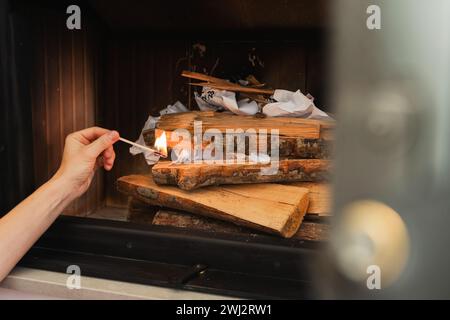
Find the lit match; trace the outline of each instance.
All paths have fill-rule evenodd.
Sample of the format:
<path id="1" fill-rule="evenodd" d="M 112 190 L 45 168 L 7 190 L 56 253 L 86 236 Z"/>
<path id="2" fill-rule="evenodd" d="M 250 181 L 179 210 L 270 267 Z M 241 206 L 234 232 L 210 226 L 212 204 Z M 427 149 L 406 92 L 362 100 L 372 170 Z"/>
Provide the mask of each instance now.
<path id="1" fill-rule="evenodd" d="M 131 141 L 121 137 L 118 139 L 123 142 L 139 148 L 145 151 L 151 152 L 155 154 L 164 158 L 168 157 L 167 156 L 167 148 L 164 150 L 166 150 L 165 154 L 164 154 L 158 150 L 155 150 L 146 146 L 141 145 Z M 164 135 L 165 137 L 165 134 Z M 156 142 L 155 143 L 156 145 Z"/>

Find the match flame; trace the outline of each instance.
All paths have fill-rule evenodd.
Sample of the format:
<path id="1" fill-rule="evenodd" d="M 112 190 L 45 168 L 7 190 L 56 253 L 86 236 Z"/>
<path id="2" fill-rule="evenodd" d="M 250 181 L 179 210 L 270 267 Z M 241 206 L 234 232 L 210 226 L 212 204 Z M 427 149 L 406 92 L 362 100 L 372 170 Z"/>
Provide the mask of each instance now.
<path id="1" fill-rule="evenodd" d="M 168 153 L 167 148 L 167 140 L 165 131 L 162 131 L 162 134 L 158 137 L 156 138 L 154 146 L 157 150 L 157 151 L 165 156 L 167 156 Z"/>

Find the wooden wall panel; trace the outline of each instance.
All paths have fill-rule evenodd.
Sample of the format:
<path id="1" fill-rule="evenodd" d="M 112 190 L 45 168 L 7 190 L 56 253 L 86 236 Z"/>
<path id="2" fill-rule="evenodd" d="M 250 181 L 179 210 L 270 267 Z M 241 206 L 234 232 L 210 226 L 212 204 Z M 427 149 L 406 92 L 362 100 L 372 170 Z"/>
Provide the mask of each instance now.
<path id="1" fill-rule="evenodd" d="M 34 162 L 35 180 L 38 187 L 55 173 L 61 160 L 66 135 L 71 132 L 95 125 L 97 121 L 98 95 L 98 57 L 100 49 L 94 28 L 86 27 L 80 31 L 70 31 L 65 28 L 65 15 L 49 12 L 42 12 L 36 20 L 35 45 L 36 43 L 35 66 L 31 81 L 32 85 L 34 149 Z M 101 206 L 103 201 L 103 180 L 100 172 L 94 177 L 92 185 L 86 194 L 76 201 L 66 209 L 65 214 L 84 216 Z"/>
<path id="2" fill-rule="evenodd" d="M 183 84 L 184 80 L 177 76 L 188 67 L 186 55 L 186 45 L 184 41 L 155 41 L 133 40 L 117 38 L 113 38 L 107 43 L 104 69 L 105 79 L 103 94 L 104 100 L 102 112 L 104 121 L 104 126 L 108 128 L 118 130 L 122 136 L 132 140 L 137 139 L 144 124 L 150 114 L 155 116 L 159 115 L 159 111 L 177 100 L 187 101 L 188 93 Z M 128 198 L 115 191 L 115 181 L 121 176 L 133 173 L 148 173 L 149 168 L 142 156 L 133 157 L 129 152 L 129 146 L 120 142 L 115 145 L 116 153 L 116 162 L 114 168 L 106 177 L 107 204 L 113 206 L 125 206 Z"/>
<path id="3" fill-rule="evenodd" d="M 329 75 L 331 56 L 326 41 L 326 34 L 321 38 L 317 39 L 311 38 L 307 47 L 306 58 L 306 73 L 307 75 L 305 92 L 313 95 L 315 99 L 314 101 L 316 105 L 325 111 L 332 112 L 332 101 L 330 101 L 330 82 Z"/>

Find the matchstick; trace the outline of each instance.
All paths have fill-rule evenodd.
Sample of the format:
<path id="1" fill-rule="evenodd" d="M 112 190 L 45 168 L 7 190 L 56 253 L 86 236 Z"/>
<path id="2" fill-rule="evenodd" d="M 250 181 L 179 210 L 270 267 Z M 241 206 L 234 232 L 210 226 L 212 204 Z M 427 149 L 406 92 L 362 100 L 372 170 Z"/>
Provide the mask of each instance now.
<path id="1" fill-rule="evenodd" d="M 134 146 L 146 151 L 151 152 L 164 158 L 167 158 L 167 156 L 163 154 L 158 151 L 153 149 L 136 143 L 121 137 L 120 136 L 119 140 L 126 143 Z"/>

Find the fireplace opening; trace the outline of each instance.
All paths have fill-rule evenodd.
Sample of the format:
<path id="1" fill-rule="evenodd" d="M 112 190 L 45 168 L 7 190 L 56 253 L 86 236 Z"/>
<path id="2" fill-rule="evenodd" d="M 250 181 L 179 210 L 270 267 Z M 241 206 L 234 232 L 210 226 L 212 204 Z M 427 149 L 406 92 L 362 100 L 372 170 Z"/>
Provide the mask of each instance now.
<path id="1" fill-rule="evenodd" d="M 160 117 L 156 128 L 143 130 L 143 144 L 156 149 L 168 148 L 168 162 L 174 162 L 172 132 L 199 119 L 204 123 L 231 124 L 252 117 L 248 128 L 265 129 L 302 128 L 301 144 L 277 147 L 278 163 L 285 174 L 276 180 L 269 178 L 260 181 L 252 176 L 245 182 L 270 182 L 264 184 L 227 185 L 241 172 L 254 172 L 246 168 L 235 171 L 221 183 L 217 173 L 226 171 L 218 164 L 207 164 L 211 176 L 200 181 L 194 180 L 206 171 L 196 171 L 183 181 L 177 180 L 163 203 L 154 200 L 148 190 L 148 181 L 141 178 L 152 173 L 157 184 L 182 176 L 181 170 L 173 173 L 173 166 L 159 168 L 166 162 L 160 160 L 151 167 L 142 154 L 132 156 L 128 143 L 115 143 L 116 157 L 114 168 L 109 172 L 97 172 L 88 191 L 64 210 L 63 215 L 22 261 L 23 265 L 65 272 L 67 265 L 77 263 L 90 275 L 136 282 L 248 297 L 313 297 L 310 264 L 317 259 L 329 237 L 332 195 L 328 176 L 332 139 L 323 138 L 328 127 L 318 119 L 302 122 L 295 117 L 283 124 L 273 125 L 271 118 L 259 111 L 260 116 L 232 115 L 210 111 L 199 113 L 198 97 L 203 91 L 192 78 L 182 76 L 185 72 L 216 77 L 219 90 L 225 79 L 242 88 L 260 89 L 259 94 L 250 93 L 251 101 L 266 100 L 262 90 L 283 89 L 293 93 L 298 90 L 331 117 L 333 112 L 329 86 L 330 70 L 327 41 L 330 30 L 329 1 L 199 1 L 174 4 L 166 1 L 142 2 L 138 1 L 116 2 L 90 0 L 78 2 L 81 13 L 81 29 L 68 29 L 66 8 L 72 3 L 17 1 L 11 3 L 9 28 L 17 93 L 21 93 L 15 109 L 21 116 L 20 123 L 5 124 L 7 129 L 16 131 L 8 137 L 22 147 L 15 150 L 13 160 L 15 168 L 4 181 L 5 191 L 4 212 L 50 178 L 59 166 L 66 136 L 72 132 L 95 125 L 117 130 L 123 138 L 136 142 L 149 116 Z M 240 214 L 264 205 L 274 216 L 282 206 L 299 208 L 301 190 L 306 190 L 309 198 L 299 221 L 287 220 L 278 226 L 271 220 L 266 225 L 253 221 L 244 221 Z M 248 201 L 234 204 L 237 218 L 223 220 L 223 213 L 203 212 L 204 203 L 200 206 L 189 206 L 204 195 L 216 203 L 227 200 L 217 191 L 206 194 L 212 187 L 231 196 L 248 197 Z M 178 118 L 173 115 L 160 115 L 160 111 L 178 102 L 182 103 L 189 115 L 195 114 L 196 119 Z M 247 136 L 243 153 L 249 155 L 248 147 L 251 137 Z M 269 131 L 268 150 L 274 144 Z M 199 196 L 194 199 L 185 196 L 186 192 Z M 219 138 L 213 136 L 208 142 L 215 144 Z M 248 97 L 245 92 L 239 92 L 240 97 Z M 308 179 L 298 179 L 299 172 Z"/>

